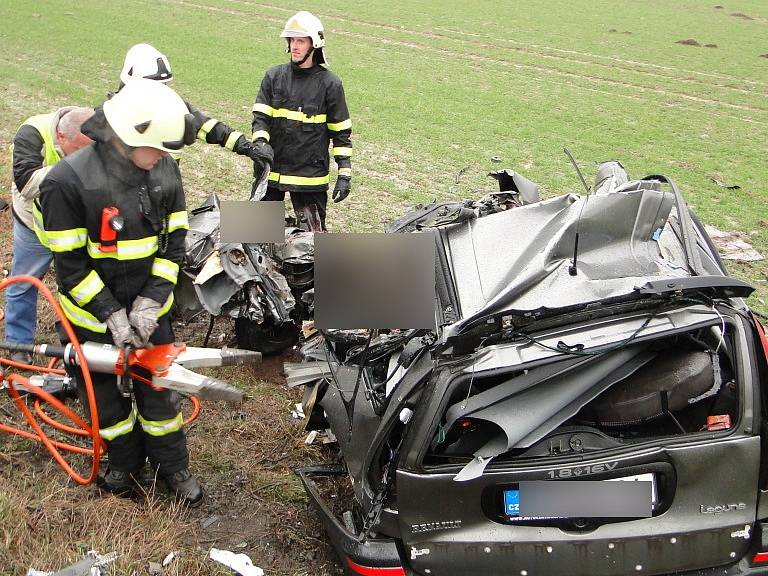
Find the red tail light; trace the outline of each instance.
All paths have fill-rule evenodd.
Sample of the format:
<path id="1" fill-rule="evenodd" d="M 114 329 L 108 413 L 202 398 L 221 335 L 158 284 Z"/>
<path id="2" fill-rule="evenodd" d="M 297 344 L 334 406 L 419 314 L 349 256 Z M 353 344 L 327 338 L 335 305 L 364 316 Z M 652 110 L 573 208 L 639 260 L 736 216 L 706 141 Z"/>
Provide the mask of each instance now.
<path id="1" fill-rule="evenodd" d="M 768 552 L 759 552 L 757 553 L 756 553 L 752 560 L 752 564 L 764 563 L 768 562 Z"/>
<path id="2" fill-rule="evenodd" d="M 351 559 L 347 559 L 348 567 L 355 573 L 364 576 L 405 576 L 405 570 L 401 567 L 369 567 L 358 564 Z"/>
<path id="3" fill-rule="evenodd" d="M 752 317 L 759 334 L 762 345 L 765 358 L 768 362 L 768 338 L 766 335 L 765 330 L 762 325 L 759 321 L 757 317 L 753 315 Z"/>

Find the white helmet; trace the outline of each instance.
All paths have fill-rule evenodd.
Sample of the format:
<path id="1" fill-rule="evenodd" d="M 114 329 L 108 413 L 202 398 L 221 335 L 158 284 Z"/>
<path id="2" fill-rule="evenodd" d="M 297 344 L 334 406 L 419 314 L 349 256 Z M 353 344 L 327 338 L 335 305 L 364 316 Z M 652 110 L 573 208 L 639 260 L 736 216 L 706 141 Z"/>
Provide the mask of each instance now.
<path id="1" fill-rule="evenodd" d="M 131 79 L 117 94 L 103 104 L 103 110 L 107 121 L 118 137 L 127 145 L 133 147 L 151 147 L 169 152 L 181 149 L 190 140 L 185 136 L 190 132 L 189 125 L 194 121 L 185 102 L 174 90 L 162 83 L 142 78 Z"/>
<path id="2" fill-rule="evenodd" d="M 126 54 L 122 70 L 120 74 L 120 79 L 123 84 L 127 84 L 130 80 L 137 78 L 145 78 L 165 83 L 172 80 L 172 75 L 170 63 L 167 57 L 151 45 L 144 43 L 140 43 L 131 47 Z"/>
<path id="3" fill-rule="evenodd" d="M 325 56 L 323 48 L 325 44 L 324 32 L 322 23 L 318 18 L 309 12 L 305 11 L 300 11 L 294 15 L 287 21 L 281 34 L 282 38 L 301 37 L 308 37 L 312 39 L 313 48 L 318 51 L 314 61 L 318 64 L 327 64 L 327 59 Z"/>

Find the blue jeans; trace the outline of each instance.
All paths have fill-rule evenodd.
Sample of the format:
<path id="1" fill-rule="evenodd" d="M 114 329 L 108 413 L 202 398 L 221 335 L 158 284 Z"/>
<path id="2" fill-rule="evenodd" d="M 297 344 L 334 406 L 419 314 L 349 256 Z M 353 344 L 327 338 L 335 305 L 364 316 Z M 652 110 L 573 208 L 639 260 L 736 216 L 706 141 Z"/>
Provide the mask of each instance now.
<path id="1" fill-rule="evenodd" d="M 5 328 L 5 338 L 8 342 L 19 343 L 33 343 L 36 325 L 37 311 L 37 289 L 29 283 L 17 283 L 9 286 L 5 292 L 6 299 L 5 308 L 6 317 Z M 48 249 L 41 245 L 35 233 L 13 218 L 13 256 L 11 276 L 26 274 L 42 278 L 48 269 L 52 261 L 53 255 Z"/>

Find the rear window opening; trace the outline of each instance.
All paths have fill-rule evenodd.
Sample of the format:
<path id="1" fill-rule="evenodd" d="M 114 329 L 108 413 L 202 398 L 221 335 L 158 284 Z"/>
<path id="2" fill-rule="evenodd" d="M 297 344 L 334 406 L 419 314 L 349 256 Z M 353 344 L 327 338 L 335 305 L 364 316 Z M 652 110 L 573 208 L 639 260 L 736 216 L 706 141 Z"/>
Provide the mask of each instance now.
<path id="1" fill-rule="evenodd" d="M 526 371 L 511 372 L 489 378 L 461 376 L 454 384 L 441 421 L 424 459 L 424 466 L 464 464 L 479 454 L 486 456 L 495 451 L 494 462 L 514 461 L 545 457 L 570 456 L 707 431 L 730 430 L 738 424 L 741 400 L 733 359 L 734 345 L 730 328 L 722 335 L 722 324 L 687 333 L 629 346 L 617 357 L 570 358 Z M 600 366 L 609 361 L 615 362 L 612 367 Z"/>

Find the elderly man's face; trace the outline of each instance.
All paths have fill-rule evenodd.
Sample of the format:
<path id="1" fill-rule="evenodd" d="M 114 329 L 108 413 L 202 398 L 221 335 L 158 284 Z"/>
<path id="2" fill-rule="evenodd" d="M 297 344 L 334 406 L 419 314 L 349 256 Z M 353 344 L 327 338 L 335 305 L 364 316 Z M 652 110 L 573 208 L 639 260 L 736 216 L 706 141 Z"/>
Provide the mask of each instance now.
<path id="1" fill-rule="evenodd" d="M 80 132 L 78 132 L 74 139 L 69 140 L 62 132 L 57 132 L 57 141 L 61 149 L 65 156 L 70 154 L 82 148 L 91 144 L 93 140 Z"/>

